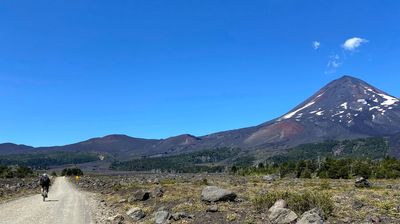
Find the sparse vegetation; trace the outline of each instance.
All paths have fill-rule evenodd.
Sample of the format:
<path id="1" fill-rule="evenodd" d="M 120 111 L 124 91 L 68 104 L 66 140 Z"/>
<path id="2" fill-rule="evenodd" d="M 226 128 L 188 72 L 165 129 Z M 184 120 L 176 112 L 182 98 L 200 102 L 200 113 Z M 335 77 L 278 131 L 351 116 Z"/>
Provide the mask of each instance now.
<path id="1" fill-rule="evenodd" d="M 183 212 L 194 215 L 192 223 L 262 223 L 267 221 L 263 217 L 271 206 L 279 199 L 284 199 L 290 209 L 300 216 L 306 211 L 316 208 L 321 209 L 328 223 L 364 223 L 367 215 L 375 215 L 381 218 L 383 223 L 400 223 L 400 217 L 397 211 L 400 200 L 398 191 L 400 184 L 398 180 L 371 180 L 374 187 L 366 189 L 357 189 L 354 185 L 354 180 L 318 179 L 296 179 L 288 178 L 280 179 L 270 182 L 259 176 L 242 176 L 221 174 L 136 174 L 131 176 L 86 176 L 75 182 L 84 189 L 101 193 L 107 204 L 115 206 L 116 213 L 122 214 L 132 207 L 139 207 L 151 215 L 162 206 L 171 212 Z M 217 186 L 234 191 L 238 196 L 238 200 L 234 202 L 217 202 L 218 212 L 212 213 L 205 213 L 210 205 L 200 200 L 200 194 L 205 186 L 204 182 L 205 178 L 208 185 Z M 119 202 L 123 199 L 128 199 L 136 190 L 143 190 L 151 192 L 158 188 L 162 188 L 164 193 L 162 197 L 152 197 L 146 201 Z M 143 223 L 150 223 L 153 216 L 150 215 L 144 218 Z M 111 186 L 118 186 L 118 191 L 110 191 Z M 362 208 L 354 209 L 355 205 Z M 111 193 L 102 194 L 102 191 Z"/>

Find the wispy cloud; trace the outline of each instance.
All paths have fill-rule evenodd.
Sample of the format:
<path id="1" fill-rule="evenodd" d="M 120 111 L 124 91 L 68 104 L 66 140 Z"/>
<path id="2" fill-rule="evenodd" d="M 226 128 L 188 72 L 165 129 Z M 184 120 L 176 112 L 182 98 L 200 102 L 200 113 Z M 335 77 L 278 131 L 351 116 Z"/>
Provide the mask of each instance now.
<path id="1" fill-rule="evenodd" d="M 327 71 L 326 69 L 325 74 L 331 74 L 336 72 L 336 71 L 343 63 L 340 56 L 337 54 L 335 54 L 330 56 L 327 65 Z"/>
<path id="2" fill-rule="evenodd" d="M 316 50 L 319 49 L 321 44 L 319 43 L 321 42 L 315 41 L 312 43 L 312 47 Z"/>
<path id="3" fill-rule="evenodd" d="M 363 44 L 368 42 L 368 40 L 361 38 L 357 37 L 353 37 L 353 38 L 348 39 L 342 44 L 342 48 L 345 50 L 349 51 L 353 51 L 355 50 Z"/>

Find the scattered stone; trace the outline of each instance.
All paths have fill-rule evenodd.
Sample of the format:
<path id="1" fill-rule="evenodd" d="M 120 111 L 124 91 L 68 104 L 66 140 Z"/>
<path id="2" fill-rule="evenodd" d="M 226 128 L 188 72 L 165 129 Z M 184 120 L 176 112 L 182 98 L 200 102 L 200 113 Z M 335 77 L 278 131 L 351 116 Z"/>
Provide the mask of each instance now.
<path id="1" fill-rule="evenodd" d="M 173 213 L 170 218 L 171 219 L 175 220 L 173 221 L 178 221 L 182 219 L 188 218 L 189 216 L 184 212 L 176 212 L 178 213 Z"/>
<path id="2" fill-rule="evenodd" d="M 122 199 L 117 202 L 119 203 L 126 203 L 127 201 L 127 199 Z"/>
<path id="3" fill-rule="evenodd" d="M 372 185 L 371 184 L 366 178 L 362 177 L 358 177 L 357 179 L 356 177 L 355 183 L 355 187 L 360 188 L 370 188 Z"/>
<path id="4" fill-rule="evenodd" d="M 263 178 L 263 180 L 268 182 L 272 182 L 276 180 L 275 176 L 271 175 L 267 175 L 263 176 L 262 180 Z"/>
<path id="5" fill-rule="evenodd" d="M 381 223 L 382 219 L 381 221 L 380 217 L 376 216 L 367 216 L 366 220 L 364 220 L 368 223 Z"/>
<path id="6" fill-rule="evenodd" d="M 137 221 L 145 217 L 145 214 L 142 209 L 141 209 L 137 207 L 133 208 L 132 208 L 126 212 L 126 216 L 127 215 L 133 219 L 135 221 Z"/>
<path id="7" fill-rule="evenodd" d="M 170 218 L 170 213 L 168 211 L 162 210 L 161 211 L 157 211 L 154 215 L 154 219 L 156 224 L 163 224 L 167 223 Z"/>
<path id="8" fill-rule="evenodd" d="M 323 224 L 324 222 L 323 218 L 322 211 L 321 211 L 317 209 L 312 209 L 312 210 L 305 212 L 301 217 L 299 221 L 297 221 L 297 224 Z"/>
<path id="9" fill-rule="evenodd" d="M 201 199 L 201 200 L 210 202 L 225 201 L 234 201 L 237 196 L 236 194 L 229 190 L 224 189 L 216 187 L 217 186 L 207 186 L 202 190 Z"/>
<path id="10" fill-rule="evenodd" d="M 112 224 L 123 224 L 124 222 L 124 218 L 121 214 L 117 214 L 117 215 L 107 218 L 107 221 Z"/>
<path id="11" fill-rule="evenodd" d="M 155 190 L 151 193 L 152 197 L 163 197 L 164 193 L 164 189 L 160 187 L 155 188 L 157 189 L 153 189 Z"/>
<path id="12" fill-rule="evenodd" d="M 357 200 L 356 199 L 353 203 L 353 209 L 362 209 L 360 208 L 364 207 L 364 205 L 361 201 Z"/>
<path id="13" fill-rule="evenodd" d="M 217 205 L 216 204 L 212 204 L 214 205 L 210 205 L 207 209 L 207 213 L 208 212 L 214 213 L 219 211 L 217 210 L 219 210 Z"/>

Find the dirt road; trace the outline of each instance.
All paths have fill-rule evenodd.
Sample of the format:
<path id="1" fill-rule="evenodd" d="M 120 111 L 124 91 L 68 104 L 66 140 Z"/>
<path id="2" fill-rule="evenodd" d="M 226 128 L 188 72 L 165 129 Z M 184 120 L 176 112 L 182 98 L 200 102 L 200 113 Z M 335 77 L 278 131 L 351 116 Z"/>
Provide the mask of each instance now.
<path id="1" fill-rule="evenodd" d="M 92 223 L 87 197 L 84 193 L 80 192 L 64 177 L 59 177 L 54 180 L 53 186 L 50 189 L 49 196 L 46 202 L 43 202 L 40 194 L 23 198 L 3 204 L 0 204 L 0 224 L 27 224 L 31 223 L 38 224 L 88 224 Z"/>

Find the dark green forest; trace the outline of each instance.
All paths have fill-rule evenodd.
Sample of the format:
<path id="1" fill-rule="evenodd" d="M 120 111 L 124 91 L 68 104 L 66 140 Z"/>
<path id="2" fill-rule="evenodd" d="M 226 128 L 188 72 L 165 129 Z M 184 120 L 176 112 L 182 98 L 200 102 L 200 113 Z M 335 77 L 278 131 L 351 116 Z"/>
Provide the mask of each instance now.
<path id="1" fill-rule="evenodd" d="M 359 139 L 352 140 L 336 141 L 326 141 L 321 143 L 317 143 L 305 144 L 289 149 L 286 154 L 277 155 L 267 159 L 272 162 L 279 163 L 290 161 L 305 160 L 310 160 L 329 157 L 344 158 L 375 159 L 381 159 L 385 158 L 388 154 L 389 150 L 389 145 L 387 139 L 376 137 L 371 138 Z"/>
<path id="2" fill-rule="evenodd" d="M 368 138 L 362 139 L 339 141 L 327 141 L 322 143 L 308 144 L 301 145 L 288 150 L 287 154 L 276 155 L 267 159 L 265 162 L 260 163 L 256 166 L 245 166 L 235 165 L 231 168 L 231 172 L 242 175 L 267 174 L 274 174 L 280 177 L 312 178 L 313 177 L 337 179 L 346 179 L 358 176 L 362 176 L 368 178 L 400 178 L 400 160 L 388 157 L 389 147 L 386 138 Z"/>
<path id="3" fill-rule="evenodd" d="M 221 172 L 225 170 L 225 166 L 217 165 L 215 164 L 226 159 L 232 158 L 237 155 L 241 151 L 238 149 L 220 148 L 218 149 L 210 150 L 206 150 L 199 152 L 190 153 L 172 156 L 165 157 L 151 158 L 145 158 L 122 162 L 115 162 L 111 165 L 111 169 L 116 170 L 142 171 L 146 171 L 157 170 L 164 172 Z"/>
<path id="4" fill-rule="evenodd" d="M 96 153 L 82 152 L 52 152 L 48 153 L 42 153 L 22 154 L 4 155 L 0 156 L 0 165 L 4 165 L 7 166 L 12 165 L 16 165 L 30 167 L 33 169 L 46 169 L 50 166 L 62 165 L 69 164 L 77 164 L 89 162 L 98 160 L 98 157 Z"/>

